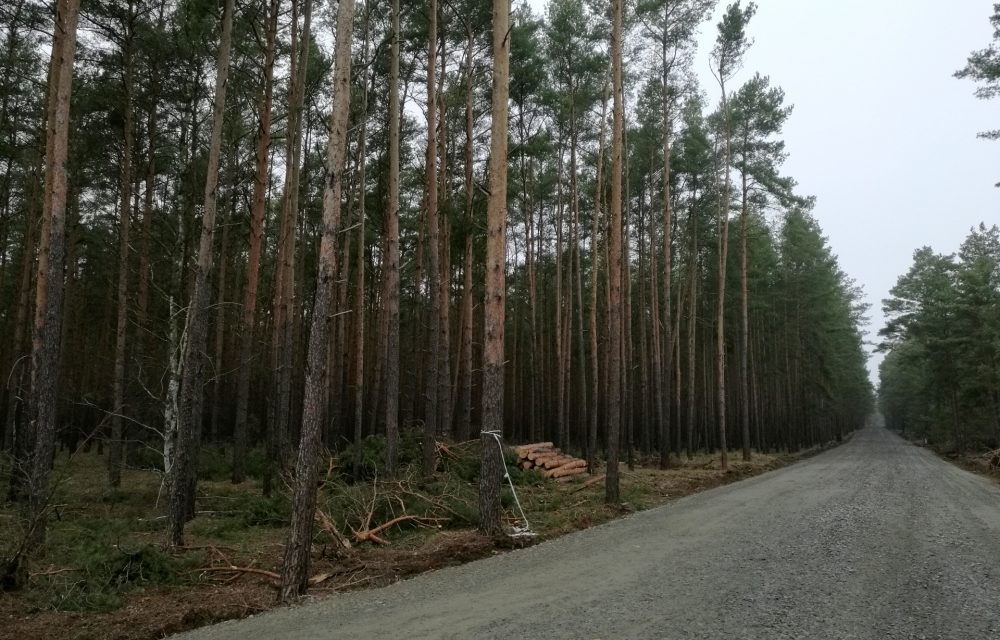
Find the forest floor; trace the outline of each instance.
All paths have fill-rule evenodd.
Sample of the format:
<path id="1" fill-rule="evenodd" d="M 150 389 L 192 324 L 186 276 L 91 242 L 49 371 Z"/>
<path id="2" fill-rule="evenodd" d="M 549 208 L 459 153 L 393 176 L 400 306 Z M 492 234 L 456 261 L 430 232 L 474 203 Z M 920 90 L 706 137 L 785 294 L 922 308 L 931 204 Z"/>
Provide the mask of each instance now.
<path id="1" fill-rule="evenodd" d="M 58 460 L 54 472 L 59 481 L 44 553 L 32 562 L 26 589 L 0 592 L 0 638 L 68 640 L 148 640 L 223 620 L 245 617 L 276 606 L 275 572 L 280 569 L 288 504 L 284 496 L 262 498 L 258 481 L 234 485 L 220 477 L 199 482 L 198 515 L 187 526 L 187 546 L 180 551 L 165 546 L 165 520 L 158 472 L 131 469 L 125 472 L 120 490 L 107 489 L 104 457 L 91 453 Z M 696 492 L 754 476 L 820 452 L 822 446 L 792 454 L 756 454 L 749 464 L 734 456 L 728 472 L 722 472 L 715 456 L 699 455 L 664 472 L 639 459 L 634 469 L 621 468 L 621 508 L 603 504 L 603 481 L 585 475 L 561 484 L 532 473 L 512 472 L 526 516 L 537 536 L 499 546 L 475 533 L 475 483 L 460 463 L 474 459 L 473 445 L 452 445 L 454 465 L 444 464 L 432 483 L 411 478 L 391 483 L 374 479 L 352 485 L 328 479 L 319 499 L 332 524 L 355 544 L 345 550 L 319 526 L 310 571 L 314 581 L 310 595 L 384 586 L 421 573 L 474 560 L 586 528 Z M 422 526 L 389 528 L 379 534 L 388 544 L 357 543 L 352 532 L 370 530 L 402 514 L 421 518 Z M 16 512 L 9 506 L 0 509 L 0 550 L 17 536 Z"/>
<path id="2" fill-rule="evenodd" d="M 988 477 L 1000 484 L 1000 466 L 995 462 L 1000 462 L 1000 450 L 983 448 L 959 454 L 950 448 L 927 443 L 925 439 L 906 438 L 918 446 L 929 449 L 943 459 L 974 473 Z"/>

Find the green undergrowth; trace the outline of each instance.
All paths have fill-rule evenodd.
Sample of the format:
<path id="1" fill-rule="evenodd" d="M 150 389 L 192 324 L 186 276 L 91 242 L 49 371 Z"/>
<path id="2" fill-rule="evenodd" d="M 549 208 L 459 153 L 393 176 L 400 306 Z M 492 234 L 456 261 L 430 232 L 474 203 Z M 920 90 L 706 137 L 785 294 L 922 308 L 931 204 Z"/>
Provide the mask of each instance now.
<path id="1" fill-rule="evenodd" d="M 291 510 L 287 492 L 288 478 L 280 478 L 272 496 L 262 496 L 259 480 L 252 478 L 236 486 L 229 481 L 228 453 L 209 445 L 203 452 L 195 518 L 186 526 L 188 549 L 175 551 L 166 545 L 166 495 L 161 474 L 153 465 L 126 468 L 120 489 L 107 488 L 106 457 L 90 453 L 57 458 L 53 474 L 56 486 L 44 548 L 29 561 L 27 587 L 21 590 L 21 601 L 32 610 L 105 611 L 117 608 L 128 593 L 151 588 L 182 588 L 207 578 L 198 568 L 229 564 L 275 569 L 280 562 L 282 545 Z M 385 439 L 366 437 L 359 450 L 350 448 L 322 461 L 317 505 L 322 514 L 314 538 L 321 550 L 336 544 L 329 523 L 365 557 L 376 548 L 401 549 L 428 556 L 427 568 L 452 561 L 436 536 L 441 533 L 463 536 L 477 525 L 481 442 L 439 443 L 437 469 L 429 478 L 422 473 L 420 438 L 410 431 L 401 439 L 399 475 L 389 480 L 381 470 Z M 699 456 L 666 473 L 644 466 L 630 472 L 622 465 L 620 506 L 604 505 L 604 481 L 591 481 L 584 475 L 559 483 L 544 478 L 538 471 L 522 471 L 512 450 L 505 453 L 508 473 L 537 541 L 605 522 L 628 512 L 654 507 L 673 497 L 763 471 L 788 462 L 780 456 L 758 456 L 752 466 L 734 464 L 735 472 L 723 474 L 713 456 Z M 23 537 L 14 505 L 0 506 L 0 560 L 8 556 Z M 507 479 L 503 480 L 501 497 L 508 527 L 523 524 Z"/>
<path id="2" fill-rule="evenodd" d="M 344 466 L 328 476 L 322 485 L 318 506 L 344 535 L 376 528 L 395 519 L 398 523 L 378 533 L 382 539 L 420 537 L 428 531 L 472 528 L 479 520 L 478 494 L 481 448 L 479 441 L 445 444 L 439 452 L 437 469 L 432 477 L 423 477 L 420 465 L 420 441 L 411 435 L 403 438 L 400 457 L 401 471 L 397 479 L 387 479 L 379 474 L 380 457 L 384 451 L 384 438 L 367 437 L 362 444 L 363 469 L 358 480 L 352 478 L 356 462 L 355 449 L 349 448 L 338 458 Z M 538 472 L 519 470 L 514 452 L 507 452 L 506 461 L 511 480 L 520 491 L 528 487 L 545 485 L 548 481 Z M 505 482 L 501 489 L 501 501 L 505 509 L 514 510 L 515 502 L 509 484 Z"/>

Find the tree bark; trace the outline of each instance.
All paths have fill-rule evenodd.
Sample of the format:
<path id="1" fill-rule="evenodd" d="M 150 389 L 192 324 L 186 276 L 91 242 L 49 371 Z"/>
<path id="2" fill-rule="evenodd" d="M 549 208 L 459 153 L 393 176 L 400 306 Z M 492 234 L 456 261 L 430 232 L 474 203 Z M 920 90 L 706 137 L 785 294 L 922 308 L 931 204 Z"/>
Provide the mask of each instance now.
<path id="1" fill-rule="evenodd" d="M 504 336 L 505 314 L 507 160 L 510 30 L 510 0 L 493 0 L 493 76 L 491 142 L 489 169 L 489 192 L 487 210 L 487 246 L 484 315 L 485 319 L 482 404 L 483 424 L 481 437 L 482 453 L 479 494 L 480 520 L 479 530 L 485 535 L 495 537 L 502 534 L 500 494 L 500 485 L 504 464 L 498 445 L 503 433 L 504 384 Z"/>
<path id="2" fill-rule="evenodd" d="M 662 416 L 660 423 L 660 468 L 665 469 L 669 467 L 672 385 L 671 380 L 673 369 L 673 336 L 671 330 L 672 260 L 672 217 L 670 183 L 671 131 L 669 88 L 669 71 L 667 61 L 667 32 L 665 21 L 661 49 L 663 108 L 662 191 L 663 207 L 663 365 L 659 392 L 657 396 L 661 408 Z M 665 5 L 665 15 L 668 10 Z"/>
<path id="3" fill-rule="evenodd" d="M 70 118 L 70 108 L 79 6 L 79 0 L 59 0 L 56 10 L 48 92 L 48 120 L 46 136 L 46 166 L 42 229 L 37 267 L 34 329 L 32 343 L 31 390 L 29 412 L 34 439 L 32 460 L 28 486 L 28 536 L 34 546 L 44 543 L 46 515 L 49 497 L 50 468 L 54 452 L 56 429 L 61 347 L 61 325 L 65 248 L 65 226 L 67 202 L 67 166 Z"/>
<path id="4" fill-rule="evenodd" d="M 132 193 L 132 159 L 134 138 L 133 121 L 133 94 L 134 58 L 133 53 L 134 27 L 134 4 L 130 0 L 124 28 L 122 52 L 123 64 L 123 142 L 120 169 L 119 231 L 119 245 L 115 353 L 112 396 L 113 404 L 111 419 L 111 438 L 108 460 L 108 478 L 110 487 L 120 486 L 123 451 L 123 418 L 126 381 L 126 359 L 128 320 L 128 278 Z"/>
<path id="5" fill-rule="evenodd" d="M 744 461 L 751 461 L 750 410 L 749 329 L 747 241 L 748 235 L 748 186 L 745 166 L 742 175 L 742 202 L 740 218 L 740 287 L 741 319 L 740 390 L 741 416 L 742 456 Z"/>
<path id="6" fill-rule="evenodd" d="M 447 40 L 444 30 L 439 28 L 438 33 L 440 45 L 440 72 L 436 74 L 438 81 L 436 102 L 439 110 L 438 120 L 438 196 L 441 210 L 438 215 L 440 227 L 439 232 L 439 299 L 437 305 L 439 334 L 437 343 L 438 351 L 438 413 L 437 433 L 446 436 L 452 435 L 452 401 L 450 367 L 450 293 L 451 289 L 450 224 L 449 216 L 442 214 L 450 209 L 447 202 L 450 197 L 447 180 L 447 131 L 446 104 L 444 97 L 445 85 L 447 74 Z"/>
<path id="7" fill-rule="evenodd" d="M 474 39 L 472 25 L 466 23 L 466 60 L 465 79 L 466 83 L 464 165 L 465 215 L 465 235 L 463 269 L 463 292 L 462 296 L 460 362 L 461 378 L 459 394 L 459 405 L 462 413 L 457 417 L 456 438 L 460 441 L 468 440 L 471 434 L 472 394 L 472 368 L 473 362 L 472 343 L 474 319 L 473 314 L 473 205 L 474 201 L 473 186 L 473 72 L 472 68 Z"/>
<path id="8" fill-rule="evenodd" d="M 623 160 L 622 155 L 623 137 L 622 62 L 622 0 L 611 0 L 612 19 L 611 50 L 613 104 L 611 198 L 610 207 L 611 211 L 608 276 L 610 285 L 608 371 L 607 424 L 607 465 L 605 495 L 605 502 L 611 504 L 619 502 L 619 446 L 621 422 L 622 292 L 622 182 Z"/>
<path id="9" fill-rule="evenodd" d="M 337 11 L 333 101 L 326 167 L 326 177 L 323 198 L 323 220 L 314 308 L 309 339 L 303 417 L 297 462 L 291 521 L 281 573 L 280 600 L 288 602 L 300 597 L 308 587 L 308 568 L 316 504 L 319 452 L 323 419 L 326 376 L 325 365 L 329 336 L 328 316 L 331 310 L 332 282 L 336 272 L 336 237 L 338 232 L 350 110 L 352 25 L 353 21 L 353 0 L 340 0 Z"/>
<path id="10" fill-rule="evenodd" d="M 603 214 L 601 205 L 603 200 L 603 176 L 608 95 L 609 88 L 606 75 L 602 103 L 595 182 L 594 207 L 591 228 L 591 267 L 589 323 L 591 359 L 591 406 L 589 414 L 587 452 L 588 472 L 594 475 L 597 471 L 598 427 L 598 416 L 600 389 L 598 333 L 598 274 L 599 254 L 597 242 L 599 226 L 604 226 L 601 220 Z"/>
<path id="11" fill-rule="evenodd" d="M 226 337 L 226 318 L 227 314 L 226 297 L 230 228 L 236 216 L 236 195 L 239 180 L 238 165 L 236 154 L 237 149 L 234 144 L 230 162 L 230 170 L 232 174 L 229 198 L 229 220 L 222 219 L 222 232 L 219 249 L 219 271 L 215 315 L 216 315 L 212 389 L 212 405 L 207 440 L 213 443 L 218 441 L 219 423 L 223 409 L 223 372 Z"/>
<path id="12" fill-rule="evenodd" d="M 429 352 L 426 363 L 425 390 L 425 402 L 422 463 L 423 473 L 428 476 L 434 474 L 436 458 L 435 440 L 438 423 L 438 400 L 439 396 L 438 381 L 440 338 L 440 306 L 442 302 L 440 287 L 440 257 L 437 179 L 437 162 L 436 97 L 437 93 L 436 66 L 438 41 L 437 30 L 437 0 L 430 0 L 427 5 L 428 28 L 427 89 L 427 140 L 425 162 L 425 197 L 426 221 L 428 233 L 426 250 L 428 255 L 428 292 L 430 300 L 429 321 Z"/>
<path id="13" fill-rule="evenodd" d="M 691 206 L 688 218 L 688 232 L 691 239 L 688 260 L 688 320 L 687 343 L 687 417 L 685 445 L 686 458 L 692 460 L 695 446 L 694 438 L 696 418 L 696 371 L 697 307 L 697 274 L 699 266 L 698 253 L 698 237 L 697 220 L 694 206 Z"/>
<path id="14" fill-rule="evenodd" d="M 290 417 L 291 413 L 291 393 L 294 358 L 295 261 L 301 149 L 302 113 L 310 46 L 312 0 L 303 0 L 303 18 L 302 31 L 296 43 L 293 35 L 292 61 L 290 75 L 287 150 L 281 224 L 279 235 L 279 255 L 277 265 L 272 348 L 275 377 L 274 390 L 272 436 L 273 440 L 270 465 L 277 464 L 278 468 L 284 468 L 291 457 Z M 293 0 L 293 9 L 299 0 Z M 293 26 L 298 21 L 293 17 Z"/>
<path id="15" fill-rule="evenodd" d="M 356 234 L 354 319 L 354 418 L 353 422 L 355 451 L 354 478 L 360 481 L 363 458 L 361 443 L 363 435 L 365 361 L 364 356 L 364 335 L 365 317 L 364 298 L 365 274 L 366 160 L 367 123 L 368 101 L 368 67 L 366 67 L 361 81 L 364 92 L 362 98 L 362 112 L 358 135 L 358 218 Z M 367 60 L 369 45 L 369 30 L 370 12 L 367 0 L 365 4 L 365 22 L 364 31 L 363 60 Z"/>
<path id="16" fill-rule="evenodd" d="M 716 417 L 721 470 L 728 470 L 726 371 L 725 304 L 729 225 L 729 211 L 731 195 L 730 176 L 731 152 L 729 110 L 724 81 L 721 81 L 722 105 L 725 121 L 725 151 L 723 168 L 724 176 L 724 185 L 721 202 L 719 206 L 717 226 L 718 231 L 717 248 L 717 295 L 715 325 L 715 339 Z"/>
<path id="17" fill-rule="evenodd" d="M 177 445 L 170 488 L 169 527 L 170 543 L 175 546 L 184 546 L 184 524 L 193 515 L 191 505 L 193 501 L 197 482 L 197 460 L 200 443 L 200 413 L 205 348 L 207 340 L 208 297 L 210 292 L 209 280 L 213 264 L 213 240 L 215 229 L 221 143 L 231 48 L 234 0 L 226 0 L 222 21 L 222 32 L 216 66 L 215 94 L 213 103 L 212 132 L 210 141 L 198 257 L 194 269 L 193 289 L 188 308 L 184 333 L 186 340 L 181 362 Z"/>
<path id="18" fill-rule="evenodd" d="M 258 125 L 256 137 L 254 182 L 251 208 L 247 267 L 242 306 L 239 366 L 237 385 L 237 401 L 234 430 L 233 468 L 232 481 L 237 484 L 245 480 L 247 448 L 247 420 L 251 374 L 253 356 L 263 231 L 267 200 L 267 189 L 270 178 L 269 154 L 271 131 L 274 61 L 280 0 L 270 0 L 265 17 L 266 28 L 262 91 L 258 103 Z"/>
<path id="19" fill-rule="evenodd" d="M 387 253 L 386 262 L 386 312 L 388 316 L 385 360 L 386 364 L 385 397 L 387 448 L 387 472 L 391 478 L 397 474 L 399 438 L 398 416 L 399 412 L 400 347 L 399 340 L 400 329 L 399 324 L 400 284 L 399 262 L 400 256 L 399 241 L 400 122 L 399 69 L 400 43 L 399 0 L 392 0 L 392 36 L 389 85 L 388 154 L 389 159 L 386 236 Z"/>

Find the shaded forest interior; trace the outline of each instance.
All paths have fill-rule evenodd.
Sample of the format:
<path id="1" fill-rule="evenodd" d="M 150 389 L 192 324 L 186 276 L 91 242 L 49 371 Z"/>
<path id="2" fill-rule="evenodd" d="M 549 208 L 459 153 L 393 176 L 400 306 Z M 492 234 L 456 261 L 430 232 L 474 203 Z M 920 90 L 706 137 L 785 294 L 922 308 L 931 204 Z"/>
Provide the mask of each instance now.
<path id="1" fill-rule="evenodd" d="M 15 542 L 3 551 L 5 582 L 23 583 L 25 557 L 44 557 L 46 524 L 61 475 L 50 476 L 54 456 L 103 454 L 109 496 L 131 491 L 122 473 L 142 469 L 163 476 L 156 500 L 169 543 L 183 548 L 186 524 L 205 508 L 199 478 L 225 475 L 246 494 L 291 499 L 280 596 L 289 601 L 306 590 L 318 486 L 332 477 L 345 486 L 367 486 L 373 478 L 449 477 L 447 451 L 481 437 L 482 464 L 457 476 L 480 487 L 463 521 L 493 536 L 501 532 L 501 460 L 490 443 L 549 441 L 602 475 L 608 503 L 619 503 L 618 460 L 663 469 L 711 453 L 725 472 L 729 453 L 792 453 L 842 438 L 863 424 L 874 403 L 863 344 L 866 307 L 861 290 L 841 269 L 811 211 L 814 204 L 783 171 L 782 127 L 793 112 L 779 86 L 764 74 L 740 74 L 756 6 L 736 2 L 723 13 L 712 52 L 697 52 L 694 37 L 715 8 L 714 0 L 640 0 L 634 3 L 549 0 L 544 17 L 502 0 L 317 2 L 305 0 L 6 0 L 0 8 L 0 330 L 2 473 Z M 719 86 L 699 88 L 691 64 L 707 55 Z M 428 525 L 437 516 L 420 513 L 400 525 Z"/>

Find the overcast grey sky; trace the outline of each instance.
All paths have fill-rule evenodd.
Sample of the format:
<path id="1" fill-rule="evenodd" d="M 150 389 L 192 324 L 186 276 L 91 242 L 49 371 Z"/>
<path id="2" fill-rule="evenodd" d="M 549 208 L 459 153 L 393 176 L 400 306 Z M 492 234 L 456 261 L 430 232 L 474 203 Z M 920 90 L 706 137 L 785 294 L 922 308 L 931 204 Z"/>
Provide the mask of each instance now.
<path id="1" fill-rule="evenodd" d="M 900 275 L 908 269 L 913 250 L 927 244 L 939 252 L 954 253 L 972 225 L 1000 222 L 1000 190 L 992 186 L 1000 180 L 1000 143 L 977 140 L 976 132 L 1000 127 L 1000 103 L 976 100 L 973 83 L 952 78 L 972 50 L 986 47 L 992 37 L 992 0 L 758 0 L 758 11 L 748 27 L 754 42 L 734 87 L 758 71 L 786 91 L 786 100 L 796 107 L 783 132 L 789 154 L 784 171 L 798 181 L 801 194 L 817 196 L 816 215 L 843 269 L 864 287 L 872 307 L 872 340 L 882 323 L 881 302 Z M 726 0 L 721 1 L 712 20 L 703 24 L 695 66 L 704 88 L 715 101 L 718 93 L 708 69 L 708 52 Z M 545 0 L 528 0 L 537 14 L 544 14 Z M 877 360 L 869 362 L 875 374 Z"/>

